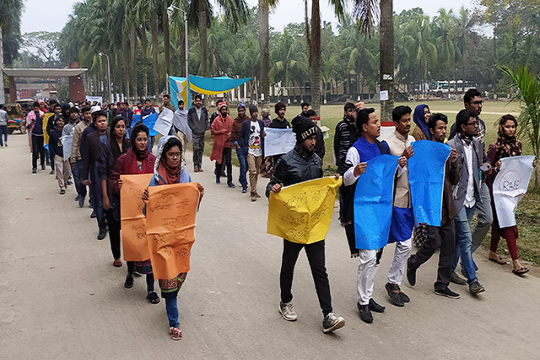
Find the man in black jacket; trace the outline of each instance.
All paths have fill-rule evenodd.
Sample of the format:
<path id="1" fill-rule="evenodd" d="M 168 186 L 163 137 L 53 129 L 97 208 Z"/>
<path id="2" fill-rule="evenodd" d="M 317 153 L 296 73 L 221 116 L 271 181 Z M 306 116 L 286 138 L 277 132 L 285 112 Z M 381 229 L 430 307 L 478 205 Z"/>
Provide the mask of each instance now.
<path id="1" fill-rule="evenodd" d="M 187 115 L 188 119 L 188 124 L 192 131 L 193 147 L 193 154 L 194 172 L 202 172 L 202 156 L 204 151 L 205 139 L 205 133 L 209 125 L 208 111 L 202 104 L 202 98 L 200 94 L 195 96 L 194 106 L 189 110 Z"/>
<path id="2" fill-rule="evenodd" d="M 314 243 L 306 244 L 295 243 L 284 239 L 284 245 L 280 277 L 281 299 L 279 306 L 279 311 L 285 320 L 292 321 L 297 320 L 297 315 L 294 310 L 291 302 L 293 297 L 291 292 L 294 268 L 300 251 L 305 248 L 323 315 L 323 332 L 328 333 L 345 326 L 345 320 L 341 317 L 332 313 L 331 297 L 328 277 L 325 266 L 325 239 Z M 279 193 L 283 187 L 305 181 L 323 177 L 322 161 L 314 151 L 316 140 L 316 125 L 308 119 L 299 117 L 293 126 L 293 131 L 296 135 L 296 145 L 294 149 L 282 156 L 275 169 L 266 190 L 266 196 L 270 197 L 270 193 Z"/>

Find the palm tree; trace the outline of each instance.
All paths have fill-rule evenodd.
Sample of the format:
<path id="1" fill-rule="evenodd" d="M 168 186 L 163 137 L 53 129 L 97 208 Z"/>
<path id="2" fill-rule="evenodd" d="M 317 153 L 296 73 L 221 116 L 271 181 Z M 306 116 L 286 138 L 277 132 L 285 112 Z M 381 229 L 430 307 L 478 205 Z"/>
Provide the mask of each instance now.
<path id="1" fill-rule="evenodd" d="M 278 0 L 259 0 L 258 6 L 259 16 L 259 42 L 260 64 L 260 94 L 264 94 L 264 100 L 262 100 L 262 107 L 267 107 L 270 101 L 269 92 L 270 88 L 269 75 L 270 65 L 269 42 L 269 11 L 271 7 L 273 8 L 277 6 Z"/>

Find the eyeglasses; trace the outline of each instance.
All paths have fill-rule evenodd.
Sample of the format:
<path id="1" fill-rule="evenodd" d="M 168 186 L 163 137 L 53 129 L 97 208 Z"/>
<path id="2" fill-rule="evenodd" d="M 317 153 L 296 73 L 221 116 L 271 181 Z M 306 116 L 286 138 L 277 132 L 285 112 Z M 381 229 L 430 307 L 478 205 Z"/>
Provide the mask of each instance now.
<path id="1" fill-rule="evenodd" d="M 472 102 L 472 104 L 477 105 L 482 105 L 483 101 L 476 101 Z"/>
<path id="2" fill-rule="evenodd" d="M 471 123 L 467 123 L 467 126 L 478 126 L 478 122 L 476 121 L 475 121 Z"/>
<path id="3" fill-rule="evenodd" d="M 179 158 L 181 156 L 181 152 L 177 152 L 173 153 L 168 152 L 167 154 L 166 152 L 167 157 L 172 158 Z"/>

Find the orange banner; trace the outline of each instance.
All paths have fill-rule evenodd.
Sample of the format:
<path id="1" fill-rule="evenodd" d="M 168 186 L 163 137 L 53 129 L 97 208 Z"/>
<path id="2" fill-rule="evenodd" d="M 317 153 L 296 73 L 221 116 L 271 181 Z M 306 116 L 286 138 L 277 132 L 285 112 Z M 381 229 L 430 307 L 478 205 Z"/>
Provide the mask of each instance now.
<path id="1" fill-rule="evenodd" d="M 141 174 L 139 175 L 121 175 L 122 185 L 120 194 L 121 204 L 121 219 L 123 255 L 125 261 L 144 261 L 150 259 L 150 252 L 146 236 L 146 219 L 142 211 L 144 204 L 142 197 L 144 191 L 147 187 L 153 174 Z"/>
<path id="2" fill-rule="evenodd" d="M 192 245 L 195 239 L 194 233 L 199 194 L 197 183 L 183 183 L 170 185 L 149 187 L 149 200 L 146 208 L 147 224 L 147 238 L 154 275 L 155 279 L 173 279 L 180 273 L 190 271 L 190 254 Z"/>

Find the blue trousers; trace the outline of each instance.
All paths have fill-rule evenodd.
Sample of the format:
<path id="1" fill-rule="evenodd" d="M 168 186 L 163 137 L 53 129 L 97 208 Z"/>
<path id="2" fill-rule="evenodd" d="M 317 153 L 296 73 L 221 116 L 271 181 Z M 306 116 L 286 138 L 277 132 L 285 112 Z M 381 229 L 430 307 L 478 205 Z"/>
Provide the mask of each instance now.
<path id="1" fill-rule="evenodd" d="M 247 190 L 247 185 L 248 185 L 247 181 L 246 174 L 248 170 L 247 157 L 248 149 L 246 148 L 239 148 L 241 149 L 236 149 L 237 157 L 239 161 L 240 167 L 239 181 L 242 186 L 242 190 Z"/>
<path id="2" fill-rule="evenodd" d="M 7 125 L 0 125 L 0 146 L 4 146 L 4 142 L 7 142 L 8 130 L 8 129 Z M 3 141 L 2 138 L 2 134 L 3 136 Z"/>
<path id="3" fill-rule="evenodd" d="M 467 278 L 467 283 L 470 285 L 478 280 L 475 274 L 476 270 L 476 265 L 473 260 L 471 247 L 472 245 L 472 232 L 470 228 L 470 221 L 471 221 L 475 211 L 475 206 L 468 208 L 464 205 L 455 218 L 454 217 L 455 231 L 455 249 L 452 267 L 452 272 L 456 269 L 458 262 L 461 257 L 463 275 Z"/>
<path id="4" fill-rule="evenodd" d="M 172 327 L 178 327 L 180 326 L 179 319 L 178 321 L 179 314 L 177 304 L 177 297 L 173 297 L 175 298 L 165 298 L 167 315 L 169 322 L 169 326 Z"/>

